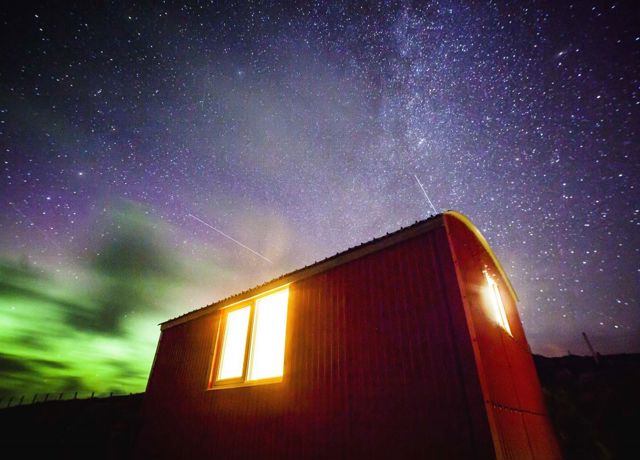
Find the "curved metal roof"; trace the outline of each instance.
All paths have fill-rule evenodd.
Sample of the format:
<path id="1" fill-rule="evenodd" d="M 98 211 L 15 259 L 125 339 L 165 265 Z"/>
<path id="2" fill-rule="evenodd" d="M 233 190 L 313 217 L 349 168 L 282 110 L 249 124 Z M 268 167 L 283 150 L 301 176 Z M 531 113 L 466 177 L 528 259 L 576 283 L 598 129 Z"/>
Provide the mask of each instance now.
<path id="1" fill-rule="evenodd" d="M 489 255 L 503 279 L 504 279 L 510 292 L 515 300 L 518 301 L 519 299 L 516 292 L 513 287 L 510 280 L 489 244 L 484 236 L 480 231 L 470 220 L 467 216 L 459 212 L 450 210 L 443 214 L 453 217 L 465 225 L 474 235 Z"/>
<path id="2" fill-rule="evenodd" d="M 322 260 L 281 276 L 198 309 L 189 312 L 161 323 L 162 330 L 210 313 L 218 309 L 223 308 L 265 293 L 269 291 L 314 275 L 350 261 L 378 251 L 445 225 L 445 215 L 456 219 L 466 226 L 475 236 L 490 256 L 496 267 L 505 281 L 514 299 L 519 300 L 502 266 L 484 237 L 475 225 L 464 214 L 454 211 L 447 211 L 411 225 L 351 248 Z"/>

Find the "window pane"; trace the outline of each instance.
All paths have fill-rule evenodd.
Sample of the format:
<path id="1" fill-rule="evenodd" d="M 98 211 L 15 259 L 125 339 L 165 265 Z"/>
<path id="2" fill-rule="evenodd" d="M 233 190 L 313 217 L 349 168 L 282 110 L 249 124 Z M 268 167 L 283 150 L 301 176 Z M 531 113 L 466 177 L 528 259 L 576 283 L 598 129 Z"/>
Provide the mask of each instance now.
<path id="1" fill-rule="evenodd" d="M 283 375 L 288 295 L 288 289 L 256 300 L 254 327 L 251 356 L 249 364 L 248 380 L 257 380 L 278 377 Z"/>
<path id="2" fill-rule="evenodd" d="M 493 315 L 496 322 L 511 335 L 512 335 L 506 313 L 499 289 L 493 278 L 485 270 L 484 274 L 487 281 L 487 296 L 489 297 Z"/>
<path id="3" fill-rule="evenodd" d="M 217 380 L 242 377 L 248 326 L 250 314 L 250 305 L 243 308 L 231 311 L 227 315 L 225 331 Z"/>

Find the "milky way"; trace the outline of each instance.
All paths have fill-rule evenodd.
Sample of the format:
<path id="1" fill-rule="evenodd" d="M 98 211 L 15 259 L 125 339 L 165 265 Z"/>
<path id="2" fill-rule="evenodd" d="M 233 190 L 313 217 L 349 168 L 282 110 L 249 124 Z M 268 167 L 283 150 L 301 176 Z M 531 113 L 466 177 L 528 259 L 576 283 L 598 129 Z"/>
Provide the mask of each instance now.
<path id="1" fill-rule="evenodd" d="M 144 385 L 157 340 L 156 323 L 427 217 L 432 211 L 417 178 L 438 211 L 452 208 L 468 215 L 479 226 L 502 261 L 520 297 L 519 309 L 533 351 L 550 355 L 588 353 L 580 332 L 587 332 L 600 353 L 640 351 L 640 197 L 639 190 L 640 32 L 634 2 L 493 2 L 483 5 L 443 1 L 430 3 L 318 3 L 297 7 L 233 3 L 86 6 L 84 1 L 64 9 L 23 5 L 2 13 L 0 233 L 0 322 L 0 369 L 7 377 L 1 391 L 11 393 L 16 387 L 139 391 Z M 197 216 L 218 232 L 190 217 Z"/>

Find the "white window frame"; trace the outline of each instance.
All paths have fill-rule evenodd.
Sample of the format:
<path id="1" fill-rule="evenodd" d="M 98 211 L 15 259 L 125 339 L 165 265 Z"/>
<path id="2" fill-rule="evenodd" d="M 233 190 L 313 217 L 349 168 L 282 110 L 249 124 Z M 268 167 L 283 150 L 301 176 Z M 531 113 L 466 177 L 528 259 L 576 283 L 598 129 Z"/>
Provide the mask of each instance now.
<path id="1" fill-rule="evenodd" d="M 208 389 L 218 389 L 239 387 L 281 382 L 283 380 L 286 351 L 286 344 L 287 332 L 286 325 L 289 313 L 288 309 L 289 299 L 287 294 L 287 310 L 284 331 L 284 341 L 285 339 L 283 362 L 283 373 L 279 376 L 260 379 L 249 380 L 249 368 L 254 350 L 255 342 L 256 303 L 261 299 L 290 289 L 286 286 L 269 291 L 222 309 L 214 349 L 208 386 Z M 238 377 L 223 379 L 218 378 L 221 364 L 224 345 L 226 326 L 228 314 L 234 311 L 242 309 L 250 306 L 250 311 L 242 369 L 242 375 Z"/>

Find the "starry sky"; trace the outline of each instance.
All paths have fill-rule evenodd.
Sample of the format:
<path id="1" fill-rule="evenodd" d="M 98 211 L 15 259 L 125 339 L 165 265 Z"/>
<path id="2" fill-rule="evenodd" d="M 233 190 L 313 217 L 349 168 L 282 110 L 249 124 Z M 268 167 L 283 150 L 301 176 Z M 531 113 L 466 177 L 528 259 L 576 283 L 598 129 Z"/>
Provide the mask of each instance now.
<path id="1" fill-rule="evenodd" d="M 59 6 L 20 1 L 1 12 L 0 106 L 0 396 L 52 392 L 143 392 L 159 334 L 158 323 L 427 217 L 432 211 L 416 180 L 422 183 L 436 210 L 456 209 L 468 215 L 490 241 L 520 296 L 519 310 L 533 351 L 550 356 L 589 353 L 580 332 L 587 333 L 600 353 L 640 352 L 640 191 L 640 116 L 640 14 L 635 2 L 574 1 L 496 2 L 318 2 L 298 4 L 205 1 L 192 3 L 66 2 Z"/>

